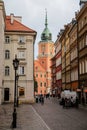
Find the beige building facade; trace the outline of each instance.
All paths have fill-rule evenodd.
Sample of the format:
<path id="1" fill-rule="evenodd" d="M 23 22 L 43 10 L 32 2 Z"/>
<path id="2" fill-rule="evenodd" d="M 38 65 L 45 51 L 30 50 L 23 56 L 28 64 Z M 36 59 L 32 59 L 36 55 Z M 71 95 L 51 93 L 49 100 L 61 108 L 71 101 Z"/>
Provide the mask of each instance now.
<path id="1" fill-rule="evenodd" d="M 0 50 L 0 59 L 2 64 L 0 64 L 1 68 L 0 66 L 0 87 L 1 95 L 0 93 L 1 99 L 1 103 L 4 102 L 13 102 L 14 100 L 14 86 L 15 72 L 13 66 L 13 60 L 15 57 L 16 54 L 19 61 L 19 65 L 18 70 L 17 72 L 19 76 L 18 85 L 17 90 L 18 88 L 18 96 L 20 101 L 23 102 L 29 103 L 34 102 L 34 64 L 34 44 L 36 35 L 36 31 L 33 30 L 27 27 L 21 23 L 21 19 L 22 20 L 20 16 L 14 16 L 14 14 L 9 15 L 11 16 L 5 16 L 4 4 L 1 0 L 0 5 L 0 20 L 1 18 L 3 19 L 1 24 L 0 27 L 2 31 L 2 33 L 0 30 L 0 34 L 1 38 L 0 41 L 1 45 Z M 4 28 L 5 26 L 5 30 L 4 32 Z"/>
<path id="2" fill-rule="evenodd" d="M 87 103 L 87 0 L 84 0 L 82 4 L 81 3 L 81 8 L 79 12 L 76 14 L 77 24 L 77 28 L 78 38 L 77 36 L 78 40 L 78 51 L 79 63 L 79 67 L 78 65 L 79 69 L 79 89 L 81 90 L 80 93 L 82 99 L 84 97 L 86 105 Z"/>
<path id="3" fill-rule="evenodd" d="M 0 66 L 0 105 L 2 103 L 3 99 L 3 68 L 4 62 L 3 57 L 4 57 L 3 53 L 4 49 L 4 43 L 3 45 L 4 41 L 4 36 L 5 22 L 5 14 L 4 3 L 0 1 L 0 63 L 1 61 Z"/>

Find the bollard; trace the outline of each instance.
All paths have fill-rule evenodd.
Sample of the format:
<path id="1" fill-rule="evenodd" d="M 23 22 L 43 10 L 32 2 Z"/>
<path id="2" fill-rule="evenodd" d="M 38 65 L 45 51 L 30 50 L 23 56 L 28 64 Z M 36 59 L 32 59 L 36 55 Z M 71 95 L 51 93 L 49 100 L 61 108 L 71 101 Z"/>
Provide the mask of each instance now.
<path id="1" fill-rule="evenodd" d="M 12 128 L 16 128 L 17 115 L 16 110 L 17 109 L 14 109 L 13 116 Z"/>

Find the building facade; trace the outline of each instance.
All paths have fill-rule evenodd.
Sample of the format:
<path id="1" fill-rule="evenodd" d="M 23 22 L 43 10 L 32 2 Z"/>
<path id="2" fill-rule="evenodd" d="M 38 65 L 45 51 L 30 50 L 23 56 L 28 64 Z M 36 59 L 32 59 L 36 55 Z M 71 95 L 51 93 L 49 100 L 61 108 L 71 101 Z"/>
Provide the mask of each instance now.
<path id="1" fill-rule="evenodd" d="M 61 76 L 62 70 L 62 63 L 61 59 L 62 51 L 60 39 L 62 34 L 64 30 L 60 30 L 59 35 L 58 33 L 57 40 L 55 42 L 55 55 L 51 60 L 52 64 L 51 68 L 52 78 L 52 85 L 53 93 L 55 93 L 55 97 L 56 96 L 60 97 L 60 94 L 62 90 L 62 76 L 61 78 L 62 74 Z"/>
<path id="2" fill-rule="evenodd" d="M 62 68 L 61 72 L 62 78 L 61 76 L 62 84 L 62 90 L 66 90 L 76 91 L 78 95 L 80 103 L 82 103 L 83 98 L 85 103 L 87 104 L 87 75 L 86 77 L 87 71 L 87 37 L 87 0 L 81 0 L 80 3 L 80 9 L 77 13 L 76 11 L 76 18 L 72 19 L 72 21 L 68 24 L 64 26 L 64 30 L 61 36 L 59 41 L 61 44 L 61 64 Z M 53 69 L 54 71 L 56 67 L 59 68 L 54 64 L 56 64 L 56 60 L 58 60 L 58 49 L 57 45 L 58 39 L 56 41 L 55 53 L 56 52 L 55 56 L 51 59 L 53 67 L 52 65 L 51 69 L 52 67 L 52 77 L 53 75 Z M 55 84 L 54 82 L 53 88 L 56 88 L 57 82 L 57 80 Z M 59 75 L 59 72 L 58 73 Z"/>
<path id="3" fill-rule="evenodd" d="M 41 36 L 41 40 L 38 44 L 38 57 L 34 62 L 34 68 L 35 66 L 34 71 L 35 71 L 34 75 L 38 85 L 38 90 L 37 94 L 45 94 L 50 93 L 51 89 L 51 68 L 50 70 L 51 62 L 50 60 L 51 58 L 54 54 L 54 42 L 52 40 L 52 35 L 49 29 L 48 28 L 47 18 L 47 14 L 46 12 L 45 24 L 45 28 L 42 33 Z"/>
<path id="4" fill-rule="evenodd" d="M 4 3 L 3 1 L 0 1 L 0 62 L 1 60 L 0 67 L 0 105 L 2 103 L 3 99 L 3 82 L 4 78 L 3 80 L 4 75 L 3 71 L 4 59 L 4 53 L 3 55 L 4 47 L 4 37 L 5 23 L 5 14 L 6 16 L 5 12 Z"/>
<path id="5" fill-rule="evenodd" d="M 62 63 L 62 90 L 67 89 L 71 89 L 71 81 L 70 76 L 71 78 L 70 73 L 70 45 L 69 36 L 69 32 L 71 27 L 71 23 L 70 23 L 66 25 L 65 24 L 65 28 L 61 36 L 60 40 L 62 48 L 62 53 L 61 57 Z"/>
<path id="6" fill-rule="evenodd" d="M 78 42 L 77 40 L 78 44 L 78 51 L 79 63 L 79 67 L 78 65 L 79 69 L 79 87 L 81 91 L 81 97 L 84 97 L 85 99 L 86 104 L 87 102 L 87 1 L 84 0 L 80 5 L 81 7 L 80 11 L 78 12 L 76 16 L 77 22 L 77 28 L 78 38 L 77 36 Z"/>
<path id="7" fill-rule="evenodd" d="M 72 24 L 69 34 L 70 41 L 69 39 L 70 43 L 70 62 L 71 76 L 70 74 L 71 80 L 71 90 L 76 91 L 78 87 L 78 53 L 77 38 L 77 23 L 75 19 L 72 20 Z"/>
<path id="8" fill-rule="evenodd" d="M 9 16 L 4 15 L 4 21 L 5 29 L 3 30 L 4 36 L 3 34 L 4 39 L 2 41 L 3 48 L 3 52 L 1 55 L 1 56 L 3 59 L 3 67 L 1 71 L 0 69 L 0 73 L 4 74 L 3 75 L 2 79 L 2 91 L 3 95 L 2 98 L 2 102 L 13 102 L 14 98 L 14 83 L 15 75 L 13 65 L 13 59 L 15 58 L 15 54 L 19 60 L 19 65 L 18 70 L 17 72 L 19 76 L 18 85 L 18 92 L 19 100 L 22 102 L 27 102 L 25 103 L 34 102 L 34 76 L 33 78 L 34 72 L 34 44 L 36 35 L 36 31 L 33 30 L 27 27 L 21 23 L 22 18 L 19 16 L 14 16 L 14 14 L 12 14 Z M 2 4 L 3 10 L 1 10 L 2 14 L 2 18 L 3 17 L 3 13 L 5 12 L 4 8 L 4 4 L 1 0 L 0 4 Z M 1 27 L 3 24 L 0 26 Z M 0 52 L 1 54 L 1 50 Z M 1 81 L 1 77 L 0 79 Z"/>
<path id="9" fill-rule="evenodd" d="M 51 71 L 51 78 L 52 78 L 51 82 L 51 86 L 52 88 L 51 87 L 52 93 L 53 96 L 57 96 L 58 94 L 58 90 L 56 86 L 56 57 L 54 55 L 51 59 L 51 67 L 50 65 Z"/>

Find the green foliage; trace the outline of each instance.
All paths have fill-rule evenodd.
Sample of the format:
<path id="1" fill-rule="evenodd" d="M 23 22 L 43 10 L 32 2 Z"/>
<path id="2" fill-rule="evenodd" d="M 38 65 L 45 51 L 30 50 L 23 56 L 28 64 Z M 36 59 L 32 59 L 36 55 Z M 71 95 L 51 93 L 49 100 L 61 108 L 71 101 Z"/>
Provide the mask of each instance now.
<path id="1" fill-rule="evenodd" d="M 37 81 L 34 80 L 34 92 L 37 92 L 38 88 L 38 84 Z"/>

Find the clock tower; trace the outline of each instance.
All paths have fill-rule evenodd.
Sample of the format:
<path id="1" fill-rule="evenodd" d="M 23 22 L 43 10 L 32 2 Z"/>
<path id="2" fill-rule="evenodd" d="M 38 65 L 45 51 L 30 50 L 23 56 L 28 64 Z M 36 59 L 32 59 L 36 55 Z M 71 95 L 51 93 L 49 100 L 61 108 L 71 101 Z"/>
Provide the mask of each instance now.
<path id="1" fill-rule="evenodd" d="M 49 29 L 48 26 L 47 12 L 46 11 L 45 22 L 45 27 L 41 35 L 41 39 L 39 43 L 38 44 L 38 58 L 37 58 L 40 65 L 44 70 L 44 71 L 46 75 L 47 76 L 42 78 L 45 78 L 46 84 L 46 93 L 49 93 L 51 89 L 51 69 L 50 68 L 51 64 L 51 60 L 49 60 L 53 57 L 54 53 L 54 42 L 52 40 L 52 34 Z M 43 73 L 41 71 L 43 70 L 38 71 L 41 73 Z M 41 92 L 44 94 L 43 89 Z M 38 87 L 39 89 L 39 86 Z"/>

